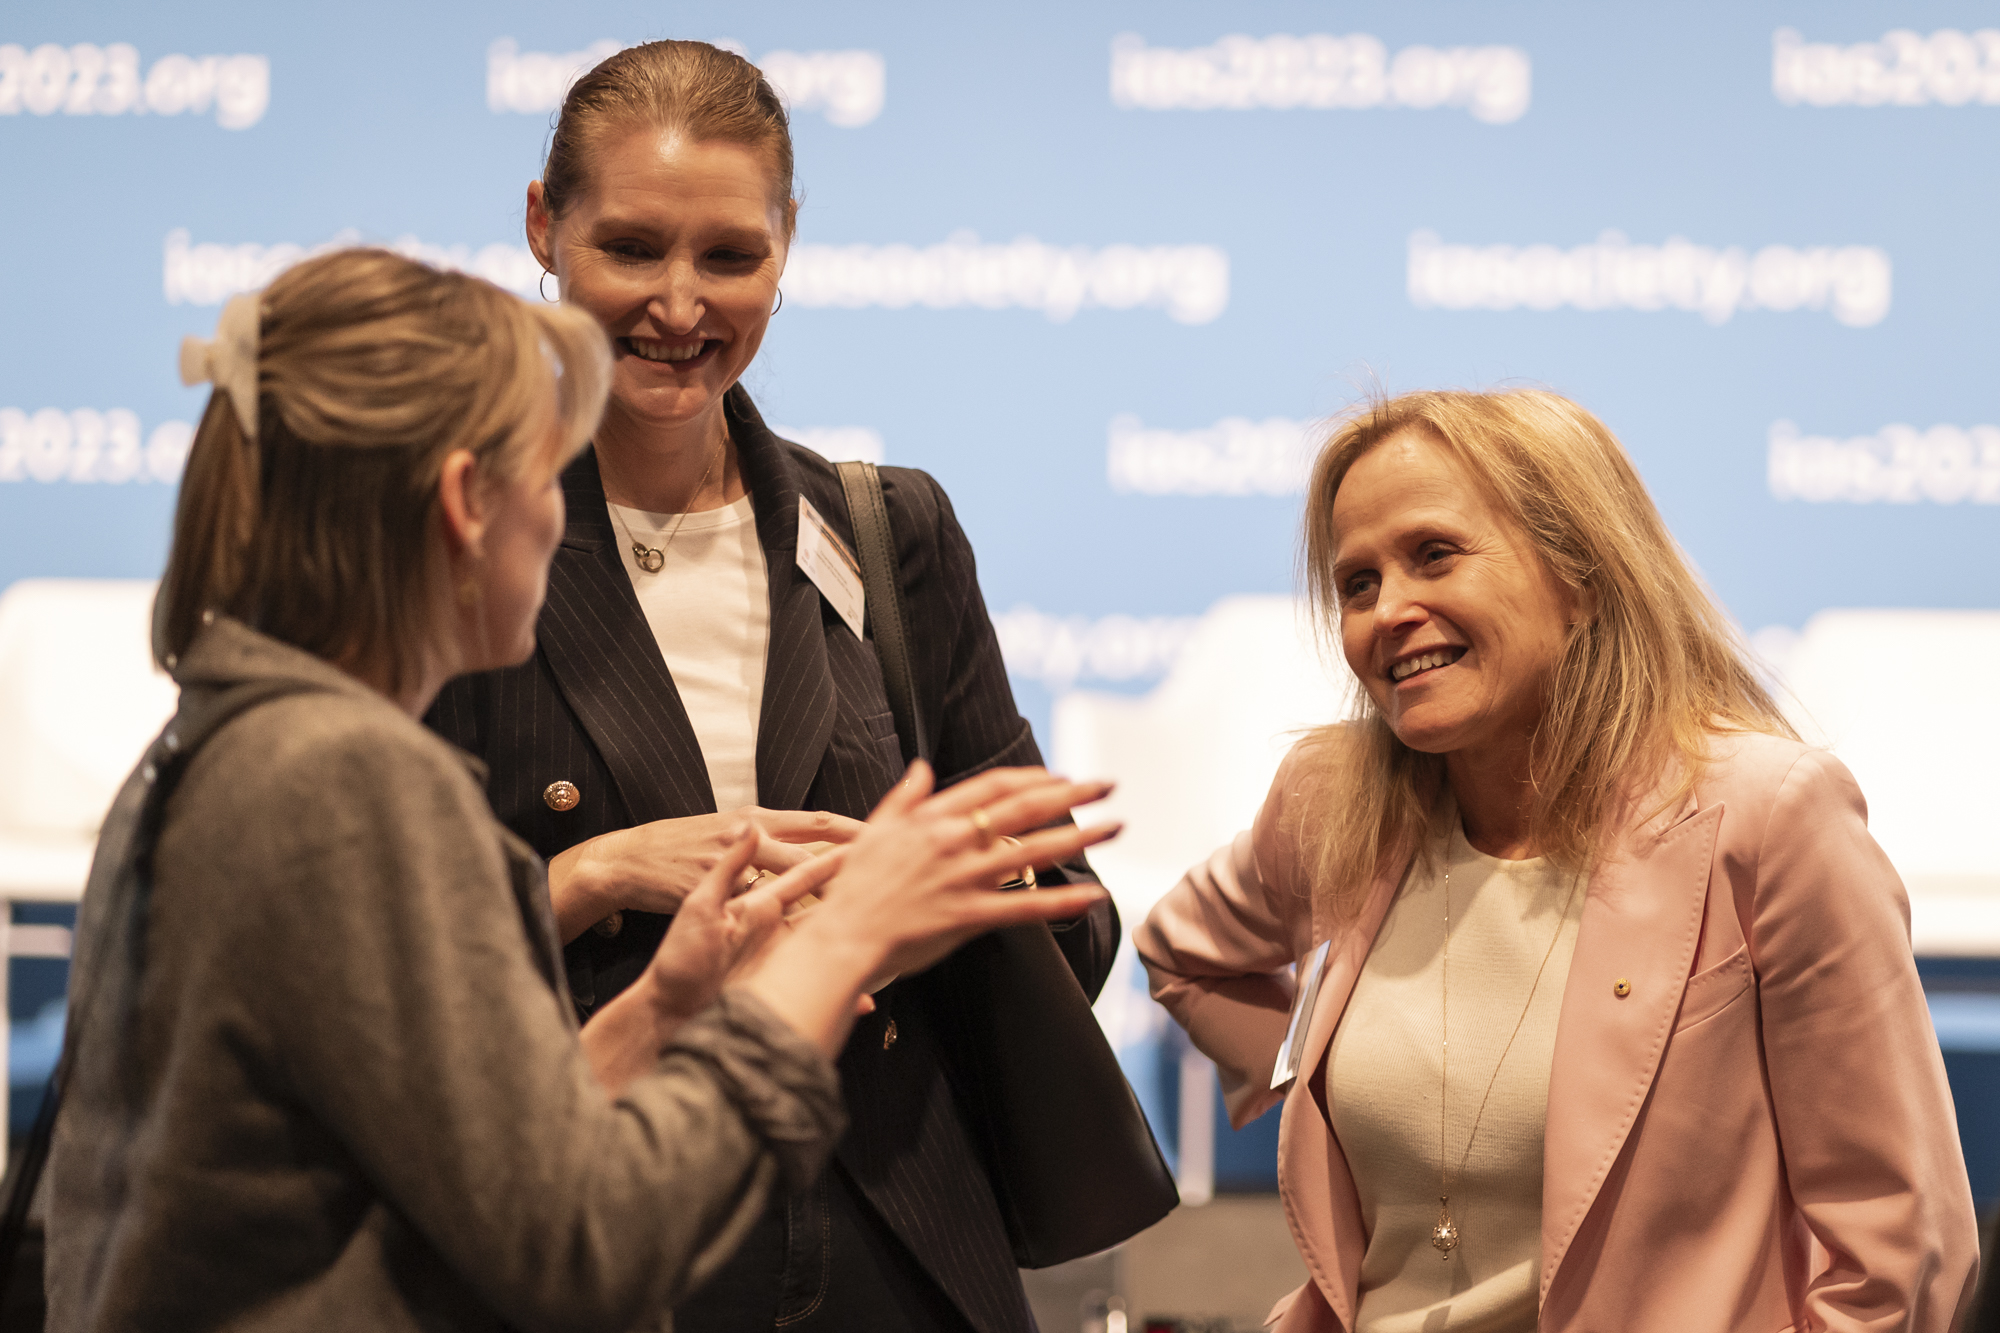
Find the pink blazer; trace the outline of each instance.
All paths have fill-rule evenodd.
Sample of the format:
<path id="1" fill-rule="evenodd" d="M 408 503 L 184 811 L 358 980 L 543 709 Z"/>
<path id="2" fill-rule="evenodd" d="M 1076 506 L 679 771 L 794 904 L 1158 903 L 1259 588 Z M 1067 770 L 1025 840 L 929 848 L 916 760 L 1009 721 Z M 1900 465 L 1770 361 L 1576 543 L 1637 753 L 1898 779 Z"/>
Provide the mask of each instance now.
<path id="1" fill-rule="evenodd" d="M 1910 950 L 1907 900 L 1897 875 L 1867 831 L 1865 803 L 1849 772 L 1831 756 L 1776 737 L 1721 737 L 1718 760 L 1682 807 L 1644 821 L 1637 801 L 1590 880 L 1560 1016 L 1549 1089 L 1542 1210 L 1540 1329 L 1601 1333 L 1952 1329 L 1970 1302 L 1977 1270 L 1976 1222 L 1943 1066 Z M 1156 907 L 1134 937 L 1158 998 L 1219 1067 L 1233 1124 L 1242 1125 L 1283 1098 L 1278 1170 L 1285 1211 L 1311 1279 L 1271 1313 L 1281 1333 L 1351 1330 L 1366 1239 L 1351 1171 L 1325 1113 L 1325 1053 L 1409 860 L 1383 866 L 1357 919 L 1335 928 L 1312 899 L 1286 807 L 1300 783 L 1297 747 L 1281 768 L 1253 829 L 1191 871 Z M 1287 968 L 1328 937 L 1333 941 L 1296 1082 L 1283 1094 L 1268 1089 L 1292 994 Z"/>

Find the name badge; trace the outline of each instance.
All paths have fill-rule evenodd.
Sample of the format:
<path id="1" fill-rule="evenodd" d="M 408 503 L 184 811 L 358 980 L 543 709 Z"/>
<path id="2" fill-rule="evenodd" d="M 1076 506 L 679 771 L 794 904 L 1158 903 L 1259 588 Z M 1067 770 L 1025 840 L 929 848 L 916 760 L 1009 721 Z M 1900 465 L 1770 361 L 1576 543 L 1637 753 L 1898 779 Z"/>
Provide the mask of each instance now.
<path id="1" fill-rule="evenodd" d="M 1284 1088 L 1297 1077 L 1311 1015 L 1323 977 L 1330 948 L 1330 939 L 1318 946 L 1299 968 L 1298 983 L 1285 1034 L 1275 1066 L 1270 1087 L 1274 1090 Z"/>
<path id="2" fill-rule="evenodd" d="M 841 537 L 831 529 L 816 508 L 802 495 L 799 500 L 797 564 L 851 629 L 857 640 L 864 639 L 864 587 L 857 560 Z"/>

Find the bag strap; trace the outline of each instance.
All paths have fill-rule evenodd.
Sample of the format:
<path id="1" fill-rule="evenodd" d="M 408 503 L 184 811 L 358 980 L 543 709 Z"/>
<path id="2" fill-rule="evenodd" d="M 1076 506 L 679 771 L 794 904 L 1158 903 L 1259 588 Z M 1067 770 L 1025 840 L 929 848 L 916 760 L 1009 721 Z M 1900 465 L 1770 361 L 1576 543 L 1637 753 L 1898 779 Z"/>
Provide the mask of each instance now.
<path id="1" fill-rule="evenodd" d="M 877 467 L 869 462 L 848 461 L 835 464 L 845 490 L 864 589 L 866 610 L 905 762 L 918 758 L 930 759 L 930 743 L 916 691 L 895 546 Z"/>
<path id="2" fill-rule="evenodd" d="M 167 802 L 193 755 L 224 724 L 256 705 L 287 695 L 326 688 L 303 681 L 270 679 L 191 699 L 184 692 L 180 708 L 147 750 L 138 770 L 147 790 L 115 869 L 103 882 L 106 887 L 131 874 L 138 896 L 150 894 L 152 854 L 158 839 Z M 0 1303 L 4 1303 L 25 1232 L 29 1211 L 47 1160 L 61 1103 L 74 1063 L 82 1021 L 97 991 L 92 983 L 67 1014 L 63 1046 L 46 1088 L 31 1132 L 18 1157 L 7 1167 L 5 1212 L 0 1212 Z"/>

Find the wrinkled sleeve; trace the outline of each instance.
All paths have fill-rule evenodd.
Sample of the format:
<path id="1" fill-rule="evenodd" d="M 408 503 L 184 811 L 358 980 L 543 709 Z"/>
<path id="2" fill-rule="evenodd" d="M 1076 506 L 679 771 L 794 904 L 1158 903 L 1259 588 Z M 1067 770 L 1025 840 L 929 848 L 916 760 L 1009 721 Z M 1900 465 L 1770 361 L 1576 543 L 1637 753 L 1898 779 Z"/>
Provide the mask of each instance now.
<path id="1" fill-rule="evenodd" d="M 1790 1191 L 1826 1258 L 1805 1296 L 1802 1328 L 1839 1331 L 1894 1328 L 1945 1333 L 1971 1299 L 1978 1262 L 1976 1222 L 1942 1059 L 1910 948 L 1908 904 L 1900 879 L 1866 828 L 1866 803 L 1848 770 L 1829 754 L 1808 752 L 1792 766 L 1773 805 L 1758 864 L 1751 937 L 1768 1071 Z"/>
<path id="2" fill-rule="evenodd" d="M 1284 761 L 1253 827 L 1192 868 L 1156 905 L 1134 935 L 1135 946 L 1148 971 L 1152 994 L 1188 1033 L 1194 1045 L 1215 1061 L 1232 1124 L 1240 1128 L 1282 1099 L 1269 1085 L 1293 995 L 1292 966 L 1310 943 L 1310 905 L 1291 872 L 1296 852 L 1286 809 L 1302 763 L 1297 746 Z"/>
<path id="3" fill-rule="evenodd" d="M 506 868 L 500 832 L 473 781 L 440 746 L 364 732 L 312 754 L 310 763 L 273 763 L 258 809 L 295 812 L 283 832 L 208 848 L 220 875 L 248 888 L 219 915 L 218 946 L 237 961 L 233 984 L 276 1080 L 340 1142 L 365 1178 L 493 1308 L 522 1329 L 623 1330 L 655 1318 L 734 1249 L 779 1181 L 806 1182 L 818 1172 L 842 1126 L 836 1074 L 828 1060 L 751 997 L 733 993 L 683 1027 L 653 1073 L 630 1081 L 614 1104 L 593 1078 L 560 998 L 538 972 Z"/>

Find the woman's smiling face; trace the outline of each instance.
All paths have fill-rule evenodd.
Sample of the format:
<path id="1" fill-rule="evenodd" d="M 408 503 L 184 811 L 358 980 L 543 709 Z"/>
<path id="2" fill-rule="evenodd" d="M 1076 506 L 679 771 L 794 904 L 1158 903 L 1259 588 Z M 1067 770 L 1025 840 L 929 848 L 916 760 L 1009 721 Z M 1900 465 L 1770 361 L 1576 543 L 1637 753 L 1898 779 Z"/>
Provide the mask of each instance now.
<path id="1" fill-rule="evenodd" d="M 1382 442 L 1354 463 L 1340 484 L 1332 509 L 1336 541 L 1334 584 L 1340 599 L 1340 626 L 1345 658 L 1399 739 L 1417 751 L 1439 754 L 1517 749 L 1530 739 L 1545 710 L 1548 687 L 1576 613 L 1577 600 L 1549 571 L 1530 545 L 1447 448 L 1425 432 L 1404 431 Z"/>
<path id="2" fill-rule="evenodd" d="M 564 299 L 592 313 L 613 337 L 615 358 L 610 411 L 644 425 L 677 426 L 714 411 L 760 348 L 787 256 L 787 206 L 774 202 L 774 168 L 766 153 L 734 142 L 693 142 L 675 132 L 635 127 L 607 135 L 591 154 L 589 184 L 556 220 L 542 209 L 539 184 L 531 188 L 527 232 L 538 257 L 558 274 Z"/>

